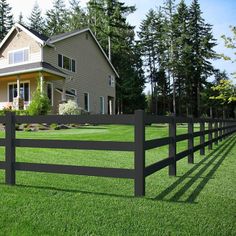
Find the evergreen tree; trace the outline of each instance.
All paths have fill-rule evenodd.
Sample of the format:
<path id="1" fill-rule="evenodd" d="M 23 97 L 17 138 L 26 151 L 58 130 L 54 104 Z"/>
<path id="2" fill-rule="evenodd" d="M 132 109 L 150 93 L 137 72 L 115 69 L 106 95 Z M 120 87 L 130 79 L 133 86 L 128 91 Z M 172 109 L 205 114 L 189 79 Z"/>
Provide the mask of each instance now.
<path id="1" fill-rule="evenodd" d="M 63 33 L 68 31 L 68 11 L 66 8 L 64 0 L 54 0 L 52 9 L 48 10 L 46 13 L 46 31 L 47 35 L 51 36 L 52 35 Z"/>
<path id="2" fill-rule="evenodd" d="M 191 94 L 191 85 L 188 79 L 189 76 L 192 72 L 189 66 L 190 62 L 191 46 L 189 40 L 190 37 L 188 29 L 189 17 L 189 13 L 188 8 L 184 1 L 185 0 L 181 0 L 177 8 L 176 14 L 174 14 L 173 19 L 173 59 L 172 63 L 173 73 L 175 77 L 176 102 L 177 114 L 181 114 L 185 113 L 185 109 L 188 116 L 190 104 L 186 102 Z M 187 104 L 184 108 L 182 104 Z"/>
<path id="3" fill-rule="evenodd" d="M 215 58 L 216 55 L 213 49 L 216 45 L 212 33 L 212 25 L 206 24 L 204 19 L 202 18 L 202 14 L 198 0 L 193 0 L 193 1 L 190 7 L 189 16 L 189 27 L 190 43 L 192 47 L 191 59 L 192 60 L 188 62 L 191 63 L 192 69 L 192 74 L 190 78 L 192 86 L 192 99 L 191 103 L 193 108 L 192 114 L 196 117 L 200 116 L 201 111 L 200 110 L 200 100 L 201 96 L 200 95 L 203 88 L 203 84 L 205 83 L 207 78 L 212 74 L 214 70 L 212 65 L 209 60 Z"/>
<path id="4" fill-rule="evenodd" d="M 7 2 L 5 1 L 7 0 L 0 0 L 0 41 L 3 40 L 3 39 L 11 28 L 13 24 L 13 16 L 11 12 L 11 8 Z"/>
<path id="5" fill-rule="evenodd" d="M 70 30 L 70 31 L 86 27 L 88 26 L 88 21 L 86 13 L 82 10 L 79 4 L 79 0 L 71 0 L 70 3 L 70 7 L 68 21 L 68 26 L 69 26 L 68 30 Z"/>
<path id="6" fill-rule="evenodd" d="M 89 17 L 90 21 L 89 24 L 95 32 L 100 32 L 100 35 L 96 34 L 96 35 L 100 41 L 101 39 L 101 43 L 107 50 L 108 57 L 111 61 L 112 43 L 117 40 L 120 40 L 119 29 L 123 29 L 125 30 L 134 28 L 126 23 L 126 16 L 134 12 L 136 7 L 132 6 L 126 6 L 124 2 L 120 2 L 117 0 L 90 0 L 88 4 L 88 10 L 91 15 Z M 107 43 L 104 42 L 104 39 L 106 39 Z"/>
<path id="7" fill-rule="evenodd" d="M 172 84 L 172 88 L 173 98 L 172 100 L 173 114 L 176 115 L 176 80 L 174 72 L 174 65 L 173 48 L 174 50 L 173 44 L 175 39 L 174 38 L 174 24 L 173 17 L 176 11 L 176 9 L 175 0 L 165 0 L 163 9 L 166 17 L 165 22 L 165 37 L 167 53 L 167 58 L 168 56 L 167 63 L 167 70 L 169 82 L 169 86 L 170 85 Z"/>
<path id="8" fill-rule="evenodd" d="M 22 13 L 21 11 L 18 17 L 18 22 L 19 24 L 23 24 L 24 26 L 24 22 Z"/>
<path id="9" fill-rule="evenodd" d="M 28 18 L 29 22 L 29 24 L 28 25 L 30 29 L 33 29 L 40 33 L 44 33 L 45 29 L 44 27 L 45 23 L 44 18 L 43 20 L 41 9 L 40 9 L 38 4 L 36 1 L 35 4 L 31 13 L 30 17 Z"/>

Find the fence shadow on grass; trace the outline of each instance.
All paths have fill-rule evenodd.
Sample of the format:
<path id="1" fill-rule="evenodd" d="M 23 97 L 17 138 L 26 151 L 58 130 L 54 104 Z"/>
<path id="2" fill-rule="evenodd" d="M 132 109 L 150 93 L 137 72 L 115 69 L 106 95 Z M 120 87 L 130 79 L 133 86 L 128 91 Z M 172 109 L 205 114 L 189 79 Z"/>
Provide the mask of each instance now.
<path id="1" fill-rule="evenodd" d="M 220 145 L 216 148 L 203 159 L 192 167 L 192 168 L 183 175 L 176 181 L 159 194 L 154 200 L 161 200 L 174 202 L 195 203 L 195 200 L 206 185 L 213 176 L 216 171 L 220 166 L 224 160 L 228 155 L 236 143 L 235 136 L 233 136 Z M 200 182 L 197 185 L 188 196 L 186 200 L 183 201 L 179 199 L 186 193 L 196 182 Z M 179 188 L 175 194 L 168 199 L 165 198 L 177 188 Z M 188 179 L 190 179 L 184 184 L 181 188 L 181 184 Z M 205 173 L 205 177 L 201 176 Z M 196 169 L 198 171 L 195 173 Z M 192 175 L 194 176 L 189 176 Z"/>

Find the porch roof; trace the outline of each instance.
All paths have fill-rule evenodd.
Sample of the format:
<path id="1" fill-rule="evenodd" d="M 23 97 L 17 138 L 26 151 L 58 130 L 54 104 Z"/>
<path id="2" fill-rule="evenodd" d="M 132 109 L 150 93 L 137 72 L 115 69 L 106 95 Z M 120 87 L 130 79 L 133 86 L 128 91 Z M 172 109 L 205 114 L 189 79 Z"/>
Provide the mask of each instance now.
<path id="1" fill-rule="evenodd" d="M 4 68 L 0 69 L 0 77 L 24 74 L 34 72 L 43 72 L 43 71 L 57 75 L 61 77 L 66 78 L 68 75 L 62 71 L 48 63 L 44 62 L 38 62 L 34 63 L 31 63 L 20 65 L 9 67 Z"/>

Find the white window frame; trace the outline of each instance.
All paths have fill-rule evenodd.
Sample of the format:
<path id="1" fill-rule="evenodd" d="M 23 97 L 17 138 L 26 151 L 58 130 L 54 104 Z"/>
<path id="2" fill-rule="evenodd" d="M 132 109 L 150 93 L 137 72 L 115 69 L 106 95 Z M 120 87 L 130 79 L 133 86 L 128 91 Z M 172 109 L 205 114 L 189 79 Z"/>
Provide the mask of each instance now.
<path id="1" fill-rule="evenodd" d="M 64 54 L 60 53 L 58 53 L 58 57 L 60 54 L 62 57 L 62 63 L 61 61 L 62 67 L 60 67 L 58 64 L 59 64 L 57 61 L 58 68 L 59 67 L 63 69 L 67 71 L 69 71 L 73 73 L 76 73 L 76 67 L 77 63 L 76 60 L 75 59 L 68 56 Z M 64 68 L 64 62 L 63 58 L 65 57 L 71 60 L 71 70 L 67 69 Z M 75 62 L 75 71 L 72 70 L 72 60 L 74 60 Z"/>
<path id="2" fill-rule="evenodd" d="M 9 85 L 14 85 L 18 83 L 16 82 L 9 82 L 7 86 L 7 101 L 10 102 L 9 100 L 10 98 L 9 89 Z M 28 80 L 24 81 L 20 81 L 20 84 L 28 83 L 29 85 L 29 101 L 23 101 L 26 102 L 30 103 L 31 99 L 30 92 L 30 81 Z M 13 98 L 14 100 L 14 97 Z"/>
<path id="3" fill-rule="evenodd" d="M 54 104 L 54 87 L 52 82 L 46 82 L 46 84 L 50 84 L 52 89 L 52 93 L 51 106 L 55 105 Z M 48 97 L 48 94 L 47 95 Z"/>
<path id="4" fill-rule="evenodd" d="M 77 94 L 77 89 L 72 88 L 70 89 L 72 93 L 73 93 L 76 98 Z"/>
<path id="5" fill-rule="evenodd" d="M 28 63 L 30 60 L 30 48 L 29 47 L 25 47 L 25 48 L 18 49 L 9 51 L 8 54 L 8 64 L 11 65 L 19 65 Z M 21 51 L 25 51 L 23 50 L 28 50 L 28 60 L 26 61 L 21 62 L 17 63 L 10 63 L 10 54 L 13 53 Z"/>
<path id="6" fill-rule="evenodd" d="M 99 99 L 99 103 L 100 107 L 99 105 L 99 110 L 100 114 L 105 114 L 105 100 L 104 96 L 100 96 Z M 100 110 L 101 106 L 101 101 L 102 101 L 102 107 L 103 105 L 102 109 L 103 107 L 102 111 Z M 101 99 L 102 99 L 102 100 L 101 100 Z"/>
<path id="7" fill-rule="evenodd" d="M 90 112 L 90 97 L 88 92 L 84 92 L 83 96 L 84 94 L 84 97 L 86 93 L 87 94 L 88 100 L 88 108 L 89 109 L 85 110 L 85 96 L 83 100 L 84 100 L 84 110 L 88 112 Z"/>
<path id="8" fill-rule="evenodd" d="M 108 82 L 110 87 L 115 88 L 115 77 L 113 75 L 109 75 L 108 79 L 109 77 L 109 81 Z"/>

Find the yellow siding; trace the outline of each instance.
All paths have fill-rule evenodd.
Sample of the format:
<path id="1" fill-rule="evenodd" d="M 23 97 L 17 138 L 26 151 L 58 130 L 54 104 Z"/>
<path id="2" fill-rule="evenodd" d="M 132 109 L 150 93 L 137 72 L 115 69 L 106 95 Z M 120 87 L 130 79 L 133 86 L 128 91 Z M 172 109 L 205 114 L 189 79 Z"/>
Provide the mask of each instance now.
<path id="1" fill-rule="evenodd" d="M 34 39 L 24 32 L 22 31 L 17 33 L 17 31 L 15 30 L 4 45 L 1 50 L 0 65 L 1 68 L 8 66 L 13 66 L 8 64 L 9 59 L 8 57 L 8 53 L 11 51 L 20 49 L 25 48 L 29 48 L 29 54 L 30 52 L 29 59 L 29 63 L 39 61 L 41 61 L 41 50 L 40 46 Z"/>

